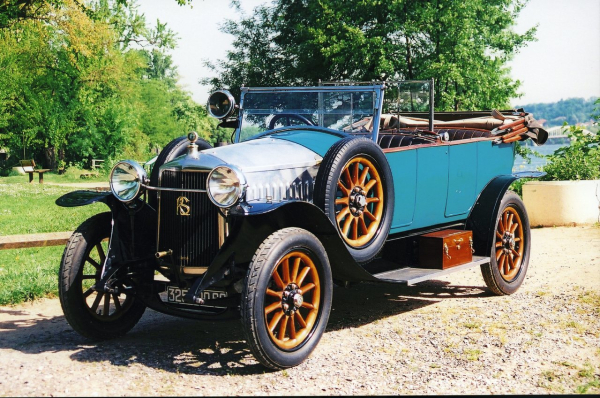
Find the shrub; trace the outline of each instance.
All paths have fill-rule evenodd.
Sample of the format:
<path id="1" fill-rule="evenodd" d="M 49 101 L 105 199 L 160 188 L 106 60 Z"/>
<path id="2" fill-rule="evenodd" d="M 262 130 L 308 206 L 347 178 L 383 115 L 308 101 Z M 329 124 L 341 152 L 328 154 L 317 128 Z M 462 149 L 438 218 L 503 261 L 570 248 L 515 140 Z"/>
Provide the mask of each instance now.
<path id="1" fill-rule="evenodd" d="M 526 182 L 530 181 L 534 181 L 532 179 L 528 178 L 523 178 L 516 180 L 510 185 L 509 190 L 513 191 L 517 194 L 522 198 L 522 192 L 523 186 Z"/>
<path id="2" fill-rule="evenodd" d="M 555 151 L 554 154 L 548 156 L 549 162 L 541 169 L 548 174 L 541 179 L 545 181 L 568 180 L 591 180 L 600 178 L 600 136 L 599 132 L 586 134 L 581 127 L 575 126 L 571 126 L 568 130 L 568 135 L 571 141 L 569 146 L 562 147 Z"/>

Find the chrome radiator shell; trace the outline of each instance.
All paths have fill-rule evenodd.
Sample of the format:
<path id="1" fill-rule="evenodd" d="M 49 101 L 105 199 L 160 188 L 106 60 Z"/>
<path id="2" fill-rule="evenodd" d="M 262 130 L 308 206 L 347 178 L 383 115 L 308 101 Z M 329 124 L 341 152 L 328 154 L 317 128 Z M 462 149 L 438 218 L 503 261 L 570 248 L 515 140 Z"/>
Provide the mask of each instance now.
<path id="1" fill-rule="evenodd" d="M 188 267 L 207 267 L 215 256 L 220 247 L 219 228 L 219 221 L 220 217 L 217 207 L 213 205 L 205 192 L 186 192 L 186 189 L 206 190 L 207 172 L 186 172 L 176 169 L 168 169 L 160 171 L 159 188 L 174 188 L 182 190 L 159 190 L 157 252 L 172 250 L 173 254 L 171 259 L 175 265 L 184 269 Z"/>

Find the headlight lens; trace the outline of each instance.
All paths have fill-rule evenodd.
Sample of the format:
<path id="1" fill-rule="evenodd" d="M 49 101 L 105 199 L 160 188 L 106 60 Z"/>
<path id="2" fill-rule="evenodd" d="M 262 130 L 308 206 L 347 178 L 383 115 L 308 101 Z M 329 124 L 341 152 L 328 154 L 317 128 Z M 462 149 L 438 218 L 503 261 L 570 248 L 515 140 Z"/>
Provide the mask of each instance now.
<path id="1" fill-rule="evenodd" d="M 111 171 L 110 182 L 111 190 L 116 197 L 121 201 L 125 202 L 129 202 L 135 199 L 140 193 L 142 183 L 146 178 L 146 171 L 136 162 L 129 160 L 118 162 Z"/>
<path id="2" fill-rule="evenodd" d="M 241 173 L 229 167 L 223 166 L 219 166 L 212 170 L 208 178 L 208 191 L 209 197 L 214 204 L 225 209 L 232 206 L 241 198 L 245 181 Z"/>

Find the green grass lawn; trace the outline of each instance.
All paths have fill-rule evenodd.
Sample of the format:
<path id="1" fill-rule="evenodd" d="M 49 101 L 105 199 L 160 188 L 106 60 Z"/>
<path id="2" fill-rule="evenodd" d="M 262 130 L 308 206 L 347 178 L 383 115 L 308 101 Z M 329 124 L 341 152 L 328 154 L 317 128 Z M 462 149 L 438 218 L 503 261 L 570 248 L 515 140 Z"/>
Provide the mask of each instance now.
<path id="1" fill-rule="evenodd" d="M 44 178 L 45 184 L 39 184 L 36 178 L 32 184 L 28 184 L 28 176 L 0 177 L 0 235 L 7 235 L 71 231 L 89 217 L 100 212 L 108 211 L 108 207 L 101 203 L 75 208 L 61 208 L 55 204 L 55 200 L 64 194 L 80 188 L 51 185 L 47 183 L 70 183 L 108 181 L 106 176 L 82 180 L 74 173 L 60 175 L 45 173 Z M 50 297 L 57 294 L 58 279 L 57 275 L 64 246 L 21 249 L 0 250 L 0 305 L 13 304 L 42 297 Z"/>

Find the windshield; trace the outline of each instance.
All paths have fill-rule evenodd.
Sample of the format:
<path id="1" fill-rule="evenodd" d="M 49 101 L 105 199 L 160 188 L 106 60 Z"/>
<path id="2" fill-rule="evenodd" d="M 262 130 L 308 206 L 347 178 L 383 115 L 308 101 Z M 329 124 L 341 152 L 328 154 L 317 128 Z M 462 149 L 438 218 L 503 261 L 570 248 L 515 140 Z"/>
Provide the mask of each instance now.
<path id="1" fill-rule="evenodd" d="M 384 106 L 383 113 L 389 113 L 396 114 L 414 112 L 429 112 L 432 100 L 432 81 L 426 81 L 409 80 L 401 81 L 387 82 L 386 87 Z"/>
<path id="2" fill-rule="evenodd" d="M 302 88 L 268 89 L 245 89 L 242 94 L 242 103 L 241 122 L 238 133 L 238 142 L 244 141 L 265 131 L 287 126 L 317 126 L 349 133 L 368 133 L 369 129 L 364 127 L 372 118 L 377 107 L 376 101 L 380 98 L 380 87 L 375 86 L 367 87 L 324 87 Z"/>

